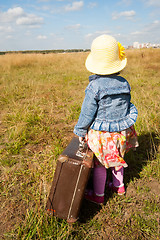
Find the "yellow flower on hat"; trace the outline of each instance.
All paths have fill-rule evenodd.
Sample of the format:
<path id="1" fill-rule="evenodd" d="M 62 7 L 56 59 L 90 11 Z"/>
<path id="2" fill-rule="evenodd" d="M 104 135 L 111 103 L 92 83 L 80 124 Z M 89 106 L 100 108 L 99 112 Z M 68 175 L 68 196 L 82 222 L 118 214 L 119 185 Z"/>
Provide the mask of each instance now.
<path id="1" fill-rule="evenodd" d="M 124 53 L 125 48 L 121 45 L 122 44 L 118 42 L 119 52 L 119 56 L 120 60 L 123 60 L 125 57 L 125 51 Z"/>

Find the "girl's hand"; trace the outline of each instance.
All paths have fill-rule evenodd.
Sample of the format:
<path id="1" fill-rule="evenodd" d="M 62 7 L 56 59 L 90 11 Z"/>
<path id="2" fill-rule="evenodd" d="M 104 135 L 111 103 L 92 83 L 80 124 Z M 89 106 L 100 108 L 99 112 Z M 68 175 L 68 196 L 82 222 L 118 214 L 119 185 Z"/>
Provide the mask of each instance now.
<path id="1" fill-rule="evenodd" d="M 85 141 L 85 137 L 79 137 L 79 142 L 84 142 Z"/>
<path id="2" fill-rule="evenodd" d="M 86 133 L 85 137 L 79 137 L 79 142 L 87 142 L 88 140 L 88 135 Z"/>
<path id="3" fill-rule="evenodd" d="M 85 136 L 85 140 L 87 143 L 88 139 L 88 134 L 86 134 Z"/>

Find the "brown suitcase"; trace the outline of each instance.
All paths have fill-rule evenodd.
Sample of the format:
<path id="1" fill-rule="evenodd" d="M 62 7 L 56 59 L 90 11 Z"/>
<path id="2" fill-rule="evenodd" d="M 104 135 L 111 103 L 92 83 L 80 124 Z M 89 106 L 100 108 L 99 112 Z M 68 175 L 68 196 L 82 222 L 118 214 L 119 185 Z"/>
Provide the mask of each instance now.
<path id="1" fill-rule="evenodd" d="M 57 160 L 57 164 L 51 188 L 46 207 L 48 212 L 60 218 L 65 219 L 69 222 L 75 222 L 78 218 L 78 216 L 82 200 L 83 200 L 84 193 L 88 180 L 92 166 L 93 154 L 88 148 L 85 144 L 80 144 L 78 137 L 73 137 L 70 143 L 58 158 Z"/>

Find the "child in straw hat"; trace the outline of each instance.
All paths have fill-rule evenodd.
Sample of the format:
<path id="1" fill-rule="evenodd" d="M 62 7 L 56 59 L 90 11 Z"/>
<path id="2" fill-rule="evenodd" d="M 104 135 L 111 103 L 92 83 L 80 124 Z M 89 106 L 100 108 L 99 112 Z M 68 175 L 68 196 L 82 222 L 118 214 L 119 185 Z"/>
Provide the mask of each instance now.
<path id="1" fill-rule="evenodd" d="M 106 168 L 111 168 L 112 174 L 112 180 L 109 184 L 110 189 L 120 195 L 125 194 L 125 190 L 123 180 L 124 167 L 127 167 L 127 163 L 124 160 L 124 153 L 133 147 L 134 148 L 138 146 L 137 135 L 134 128 L 134 124 L 136 121 L 138 113 L 136 107 L 131 102 L 130 86 L 126 79 L 118 75 L 120 71 L 125 68 L 127 61 L 122 45 L 115 40 L 112 36 L 106 35 L 101 35 L 94 40 L 91 47 L 91 51 L 87 58 L 85 63 L 87 70 L 94 74 L 89 77 L 89 83 L 85 91 L 85 96 L 78 122 L 74 129 L 74 133 L 79 136 L 79 140 L 81 141 L 85 139 L 88 143 L 89 148 L 93 151 L 96 157 L 93 174 L 93 191 L 86 192 L 86 199 L 99 204 L 104 202 L 104 193 L 107 174 Z"/>

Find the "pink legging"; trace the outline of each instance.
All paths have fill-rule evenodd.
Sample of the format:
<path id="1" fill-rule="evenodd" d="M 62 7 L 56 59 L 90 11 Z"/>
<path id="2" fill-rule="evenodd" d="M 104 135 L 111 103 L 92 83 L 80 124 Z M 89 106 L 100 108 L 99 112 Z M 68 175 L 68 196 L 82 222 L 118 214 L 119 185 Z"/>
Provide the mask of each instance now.
<path id="1" fill-rule="evenodd" d="M 107 173 L 106 168 L 102 166 L 96 166 L 94 169 L 93 177 L 93 181 L 94 191 L 97 195 L 103 195 L 104 193 L 106 181 Z M 112 179 L 113 185 L 117 187 L 123 184 L 123 177 L 124 169 L 123 167 L 116 171 L 114 167 L 111 168 L 112 174 Z"/>

